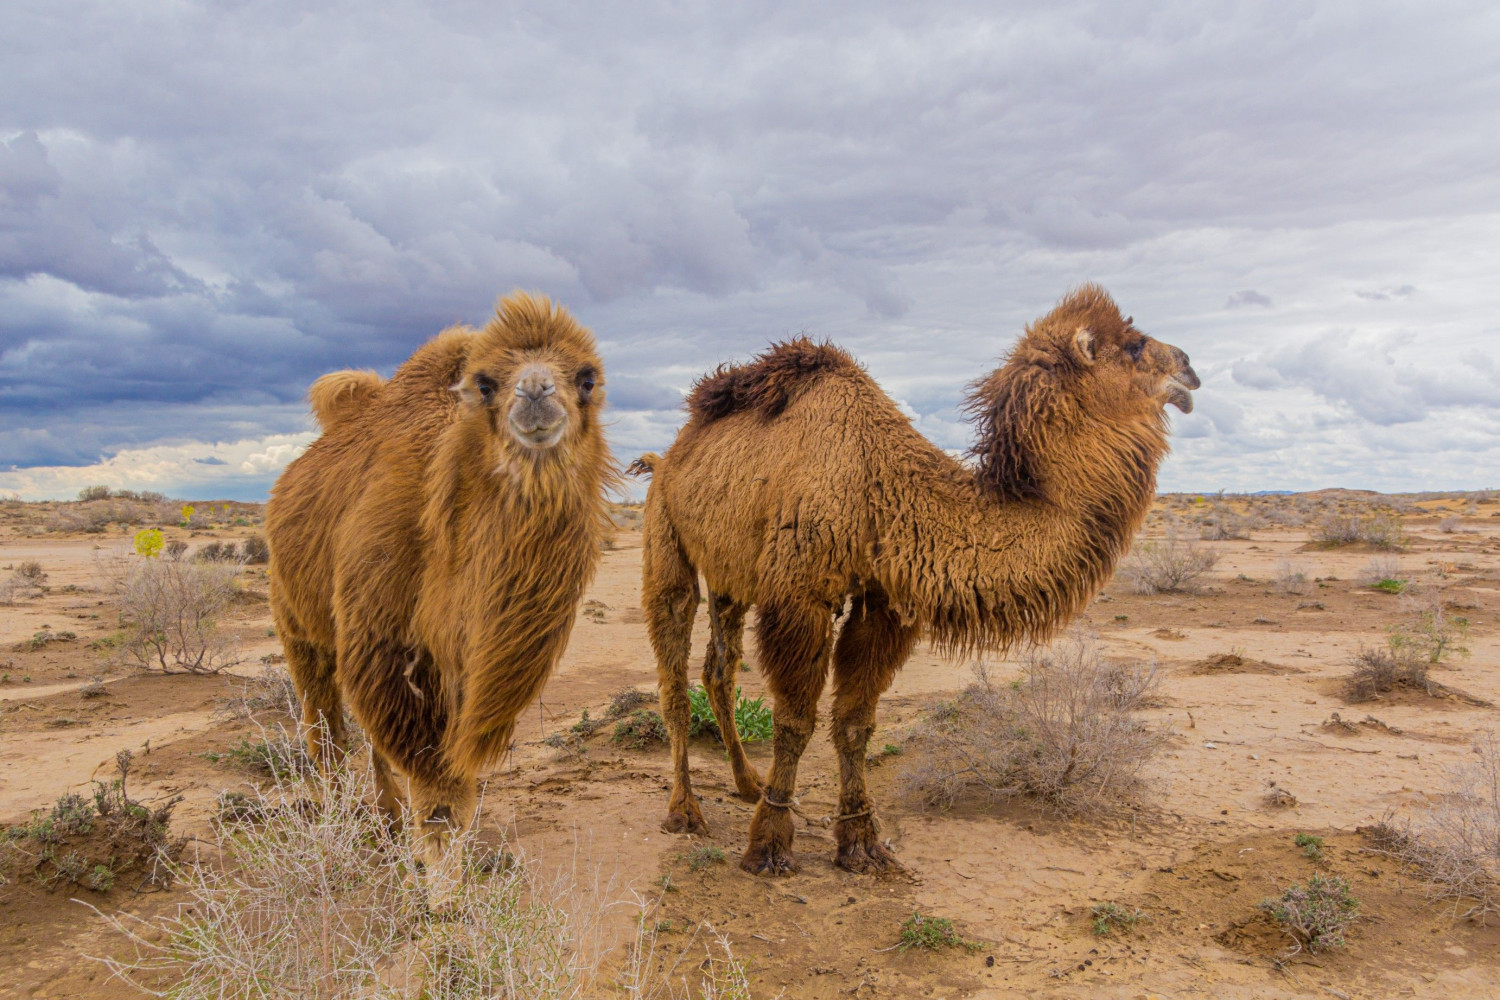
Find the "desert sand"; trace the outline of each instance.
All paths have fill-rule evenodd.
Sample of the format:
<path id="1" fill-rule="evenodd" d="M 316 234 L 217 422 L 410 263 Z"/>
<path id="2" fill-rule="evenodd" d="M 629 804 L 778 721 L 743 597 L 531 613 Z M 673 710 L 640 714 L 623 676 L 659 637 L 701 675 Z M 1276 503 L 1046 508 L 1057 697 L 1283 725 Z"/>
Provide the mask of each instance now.
<path id="1" fill-rule="evenodd" d="M 1340 492 L 1225 502 L 1229 509 L 1258 514 L 1248 538 L 1198 542 L 1219 557 L 1199 593 L 1135 595 L 1117 577 L 1083 617 L 1110 657 L 1156 662 L 1163 684 L 1145 720 L 1172 733 L 1138 797 L 1101 817 L 1066 819 L 1027 801 L 962 800 L 949 810 L 926 810 L 899 794 L 900 753 L 876 755 L 870 776 L 883 828 L 906 871 L 876 878 L 836 870 L 829 831 L 798 821 L 799 874 L 779 879 L 752 877 L 735 867 L 753 806 L 736 798 L 721 748 L 708 737 L 694 741 L 692 775 L 716 844 L 730 861 L 692 871 L 684 855 L 703 841 L 660 833 L 670 781 L 666 747 L 623 749 L 603 727 L 580 750 L 544 744 L 588 712 L 597 719 L 621 687 L 655 692 L 655 668 L 639 608 L 639 521 L 624 511 L 560 667 L 520 727 L 514 752 L 488 778 L 484 822 L 545 859 L 580 855 L 646 895 L 659 894 L 664 946 L 704 923 L 727 935 L 760 997 L 1383 997 L 1480 998 L 1500 993 L 1500 921 L 1464 919 L 1360 831 L 1389 816 L 1420 817 L 1482 733 L 1499 728 L 1500 498 L 1460 495 L 1389 498 Z M 135 751 L 134 795 L 147 802 L 180 795 L 173 832 L 206 837 L 220 793 L 255 780 L 232 764 L 207 758 L 255 734 L 253 723 L 219 708 L 243 676 L 275 667 L 281 650 L 269 627 L 264 566 L 247 566 L 229 621 L 241 663 L 209 677 L 138 673 L 107 645 L 120 626 L 97 564 L 100 554 L 129 547 L 130 531 L 46 530 L 49 505 L 0 503 L 0 568 L 34 560 L 47 572 L 46 591 L 0 608 L 0 825 L 23 824 L 66 792 L 86 792 L 125 747 Z M 181 902 L 172 890 L 136 894 L 127 879 L 103 894 L 16 876 L 0 888 L 0 997 L 124 997 L 140 995 L 87 957 L 119 953 L 125 942 L 76 897 L 109 912 L 164 914 Z M 1397 692 L 1359 705 L 1347 702 L 1340 683 L 1359 649 L 1384 647 L 1391 627 L 1412 621 L 1412 600 L 1359 582 L 1371 559 L 1394 559 L 1402 575 L 1470 624 L 1459 654 L 1433 668 L 1446 693 Z M 1314 872 L 1344 876 L 1363 905 L 1346 947 L 1278 962 L 1288 943 L 1256 903 Z M 899 745 L 924 712 L 970 683 L 972 662 L 947 660 L 919 648 L 882 702 L 873 748 Z M 1406 544 L 1395 552 L 1311 546 L 1310 526 L 1320 513 L 1391 505 L 1400 513 Z M 837 776 L 824 707 L 798 780 L 802 811 L 815 818 L 835 811 Z M 951 919 L 973 949 L 895 950 L 901 921 L 916 912 Z M 1146 915 L 1133 929 L 1100 938 L 1091 931 L 1090 907 L 1107 900 Z M 1159 537 L 1169 513 L 1190 526 L 1208 501 L 1179 495 L 1160 499 L 1144 537 Z M 238 505 L 243 525 L 203 533 L 166 529 L 192 546 L 256 534 L 257 507 Z M 1304 594 L 1283 593 L 1273 583 L 1284 562 L 1308 578 Z M 1299 831 L 1324 837 L 1323 858 L 1310 860 L 1292 841 Z M 763 693 L 754 669 L 739 675 L 747 696 Z M 990 660 L 1001 679 L 1017 675 L 1014 659 Z M 757 742 L 748 752 L 764 772 L 770 746 Z M 1276 508 L 1297 513 L 1281 526 L 1259 516 Z M 1294 807 L 1269 803 L 1273 787 L 1292 793 Z M 694 650 L 701 657 L 708 624 L 700 614 Z M 100 676 L 103 695 L 81 695 Z"/>

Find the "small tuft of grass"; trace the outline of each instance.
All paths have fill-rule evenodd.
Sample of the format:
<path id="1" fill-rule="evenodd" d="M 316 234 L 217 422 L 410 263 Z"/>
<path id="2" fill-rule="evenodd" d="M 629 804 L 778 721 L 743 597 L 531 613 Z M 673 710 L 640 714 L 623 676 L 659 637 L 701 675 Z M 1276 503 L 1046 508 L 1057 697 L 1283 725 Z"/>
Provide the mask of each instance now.
<path id="1" fill-rule="evenodd" d="M 1310 859 L 1321 860 L 1322 856 L 1323 838 L 1313 835 L 1299 832 L 1294 838 L 1294 842 L 1297 847 L 1302 848 L 1305 855 Z"/>
<path id="2" fill-rule="evenodd" d="M 911 916 L 902 922 L 898 950 L 902 952 L 915 948 L 932 951 L 956 947 L 971 951 L 979 950 L 980 944 L 967 941 L 959 935 L 951 919 L 929 916 L 914 910 Z"/>
<path id="3" fill-rule="evenodd" d="M 694 850 L 688 855 L 689 869 L 696 872 L 712 865 L 726 863 L 726 854 L 721 848 L 711 845 L 705 845 Z"/>
<path id="4" fill-rule="evenodd" d="M 1109 936 L 1116 931 L 1129 931 L 1138 923 L 1149 919 L 1143 911 L 1127 909 L 1113 902 L 1105 902 L 1092 907 L 1090 912 L 1092 919 L 1092 932 L 1097 936 Z"/>

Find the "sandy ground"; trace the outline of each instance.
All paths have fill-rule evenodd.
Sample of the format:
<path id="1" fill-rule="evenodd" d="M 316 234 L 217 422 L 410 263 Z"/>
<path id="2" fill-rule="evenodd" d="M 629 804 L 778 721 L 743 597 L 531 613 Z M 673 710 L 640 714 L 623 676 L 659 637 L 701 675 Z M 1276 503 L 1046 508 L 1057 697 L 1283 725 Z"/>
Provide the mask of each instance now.
<path id="1" fill-rule="evenodd" d="M 655 672 L 639 607 L 640 534 L 625 529 L 602 564 L 570 647 L 539 703 L 521 723 L 515 754 L 489 779 L 485 820 L 546 857 L 575 849 L 644 893 L 670 874 L 661 912 L 674 928 L 717 927 L 750 964 L 756 997 L 1199 997 L 1488 997 L 1500 994 L 1500 928 L 1458 919 L 1355 831 L 1390 813 L 1418 816 L 1482 732 L 1496 728 L 1500 686 L 1500 503 L 1455 498 L 1408 508 L 1399 567 L 1469 619 L 1468 655 L 1438 669 L 1437 678 L 1470 698 L 1397 697 L 1350 706 L 1337 684 L 1360 647 L 1383 645 L 1389 627 L 1411 619 L 1410 603 L 1356 583 L 1375 553 L 1362 549 L 1310 550 L 1306 528 L 1256 528 L 1249 539 L 1201 543 L 1220 555 L 1203 594 L 1142 597 L 1114 582 L 1084 616 L 1111 656 L 1155 660 L 1163 675 L 1162 699 L 1147 717 L 1175 734 L 1149 775 L 1149 797 L 1105 820 L 1062 820 L 1025 803 L 962 802 L 950 811 L 925 812 L 897 795 L 898 755 L 875 761 L 871 778 L 883 826 L 907 872 L 859 877 L 834 869 L 828 831 L 798 824 L 799 874 L 776 880 L 748 876 L 729 863 L 691 872 L 684 855 L 696 843 L 658 831 L 670 786 L 666 749 L 622 750 L 602 729 L 579 755 L 541 744 L 588 710 L 596 718 L 622 686 L 654 691 Z M 86 790 L 122 747 L 137 752 L 137 796 L 185 796 L 174 822 L 185 833 L 204 832 L 217 795 L 248 777 L 201 755 L 236 743 L 249 729 L 215 710 L 234 678 L 140 675 L 94 644 L 119 630 L 97 566 L 98 554 L 127 544 L 128 535 L 37 535 L 0 524 L 0 568 L 34 558 L 47 570 L 49 593 L 0 607 L 0 823 L 17 824 L 67 790 Z M 151 915 L 175 906 L 174 893 L 49 891 L 22 878 L 0 889 L 0 997 L 136 996 L 83 956 L 113 953 L 124 945 L 75 895 L 104 909 Z M 1274 963 L 1286 944 L 1255 903 L 1319 869 L 1346 877 L 1364 906 L 1346 949 Z M 873 749 L 900 740 L 926 707 L 964 687 L 971 667 L 919 650 L 883 701 Z M 694 778 L 716 843 L 734 860 L 744 848 L 752 807 L 734 797 L 721 750 L 707 738 L 694 744 Z M 274 653 L 262 570 L 250 567 L 231 623 L 248 673 Z M 798 786 L 803 809 L 814 817 L 833 811 L 838 781 L 831 745 L 820 734 L 805 756 Z M 900 922 L 914 911 L 952 919 L 976 950 L 895 951 Z M 1124 935 L 1094 937 L 1087 913 L 1101 900 L 1144 911 L 1149 918 Z M 1269 582 L 1284 560 L 1316 579 L 1304 595 L 1281 595 Z M 1325 837 L 1324 860 L 1311 861 L 1292 842 L 1302 830 Z M 1295 808 L 1273 809 L 1264 801 L 1271 782 L 1296 794 Z M 76 634 L 32 651 L 28 640 L 43 630 Z M 85 700 L 79 689 L 103 676 L 108 694 Z M 762 693 L 758 673 L 740 674 L 747 695 Z M 1357 734 L 1327 723 L 1333 713 L 1359 724 Z M 753 744 L 750 757 L 766 769 L 770 749 Z M 1460 515 L 1457 531 L 1438 530 L 1441 515 Z M 1007 679 L 1015 663 L 992 664 Z M 697 656 L 707 632 L 700 615 Z"/>

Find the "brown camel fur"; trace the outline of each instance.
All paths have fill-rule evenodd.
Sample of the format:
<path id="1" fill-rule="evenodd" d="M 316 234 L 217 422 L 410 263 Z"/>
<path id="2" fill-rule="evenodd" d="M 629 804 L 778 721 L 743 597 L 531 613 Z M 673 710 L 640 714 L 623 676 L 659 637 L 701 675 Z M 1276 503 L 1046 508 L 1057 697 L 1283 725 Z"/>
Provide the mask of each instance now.
<path id="1" fill-rule="evenodd" d="M 836 829 L 838 866 L 857 872 L 895 867 L 895 857 L 880 843 L 864 778 L 865 754 L 879 699 L 921 635 L 947 653 L 1005 649 L 1020 641 L 1042 641 L 1086 606 L 1114 569 L 1153 501 L 1157 466 L 1168 450 L 1164 403 L 1189 411 L 1198 381 L 1183 352 L 1140 333 L 1103 289 L 1088 284 L 1029 327 L 999 368 L 970 387 L 967 405 L 979 436 L 967 468 L 925 439 L 858 364 L 839 348 L 799 339 L 775 346 L 748 365 L 721 368 L 698 383 L 688 398 L 689 420 L 664 458 L 648 454 L 633 469 L 655 472 L 646 504 L 643 602 L 659 668 L 662 710 L 671 738 L 675 777 L 666 830 L 707 832 L 686 765 L 688 655 L 701 571 L 706 583 L 712 636 L 702 674 L 742 797 L 759 799 L 742 868 L 767 874 L 795 870 L 791 816 L 797 763 L 809 740 L 831 658 L 835 689 L 831 734 L 840 759 L 841 788 Z M 764 787 L 735 737 L 731 688 L 745 610 L 757 605 L 760 667 L 775 700 L 773 765 Z"/>
<path id="2" fill-rule="evenodd" d="M 398 819 L 402 808 L 392 771 L 406 776 L 419 851 L 430 867 L 445 860 L 448 833 L 472 821 L 478 773 L 508 748 L 515 719 L 538 692 L 566 646 L 584 588 L 594 573 L 608 522 L 604 494 L 616 475 L 601 428 L 603 370 L 592 335 L 547 299 L 518 293 L 503 299 L 485 329 L 451 328 L 421 347 L 386 382 L 369 372 L 337 372 L 317 380 L 309 396 L 324 433 L 281 474 L 267 510 L 273 613 L 301 699 L 311 750 L 325 765 L 344 741 L 341 704 L 346 700 L 371 740 L 380 804 Z"/>

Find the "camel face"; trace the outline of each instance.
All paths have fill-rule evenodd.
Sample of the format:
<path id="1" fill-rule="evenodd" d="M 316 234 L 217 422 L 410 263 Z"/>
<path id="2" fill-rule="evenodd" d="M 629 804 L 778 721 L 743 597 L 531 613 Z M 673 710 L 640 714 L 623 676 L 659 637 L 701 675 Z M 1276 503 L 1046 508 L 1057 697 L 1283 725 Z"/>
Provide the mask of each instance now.
<path id="1" fill-rule="evenodd" d="M 547 351 L 544 355 L 533 352 L 498 351 L 481 353 L 473 359 L 459 390 L 466 402 L 487 413 L 504 452 L 520 451 L 535 457 L 556 453 L 560 447 L 593 426 L 592 414 L 602 401 L 602 393 L 595 390 L 601 378 L 597 359 L 579 352 Z"/>
<path id="2" fill-rule="evenodd" d="M 1128 391 L 1149 400 L 1152 407 L 1174 406 L 1184 413 L 1193 412 L 1192 392 L 1201 386 L 1200 380 L 1191 366 L 1188 355 L 1177 347 L 1155 339 L 1136 330 L 1129 319 L 1125 319 L 1122 326 L 1101 335 L 1082 327 L 1076 335 L 1076 349 L 1087 365 L 1095 369 L 1095 375 L 1105 382 L 1117 381 L 1129 387 Z"/>

